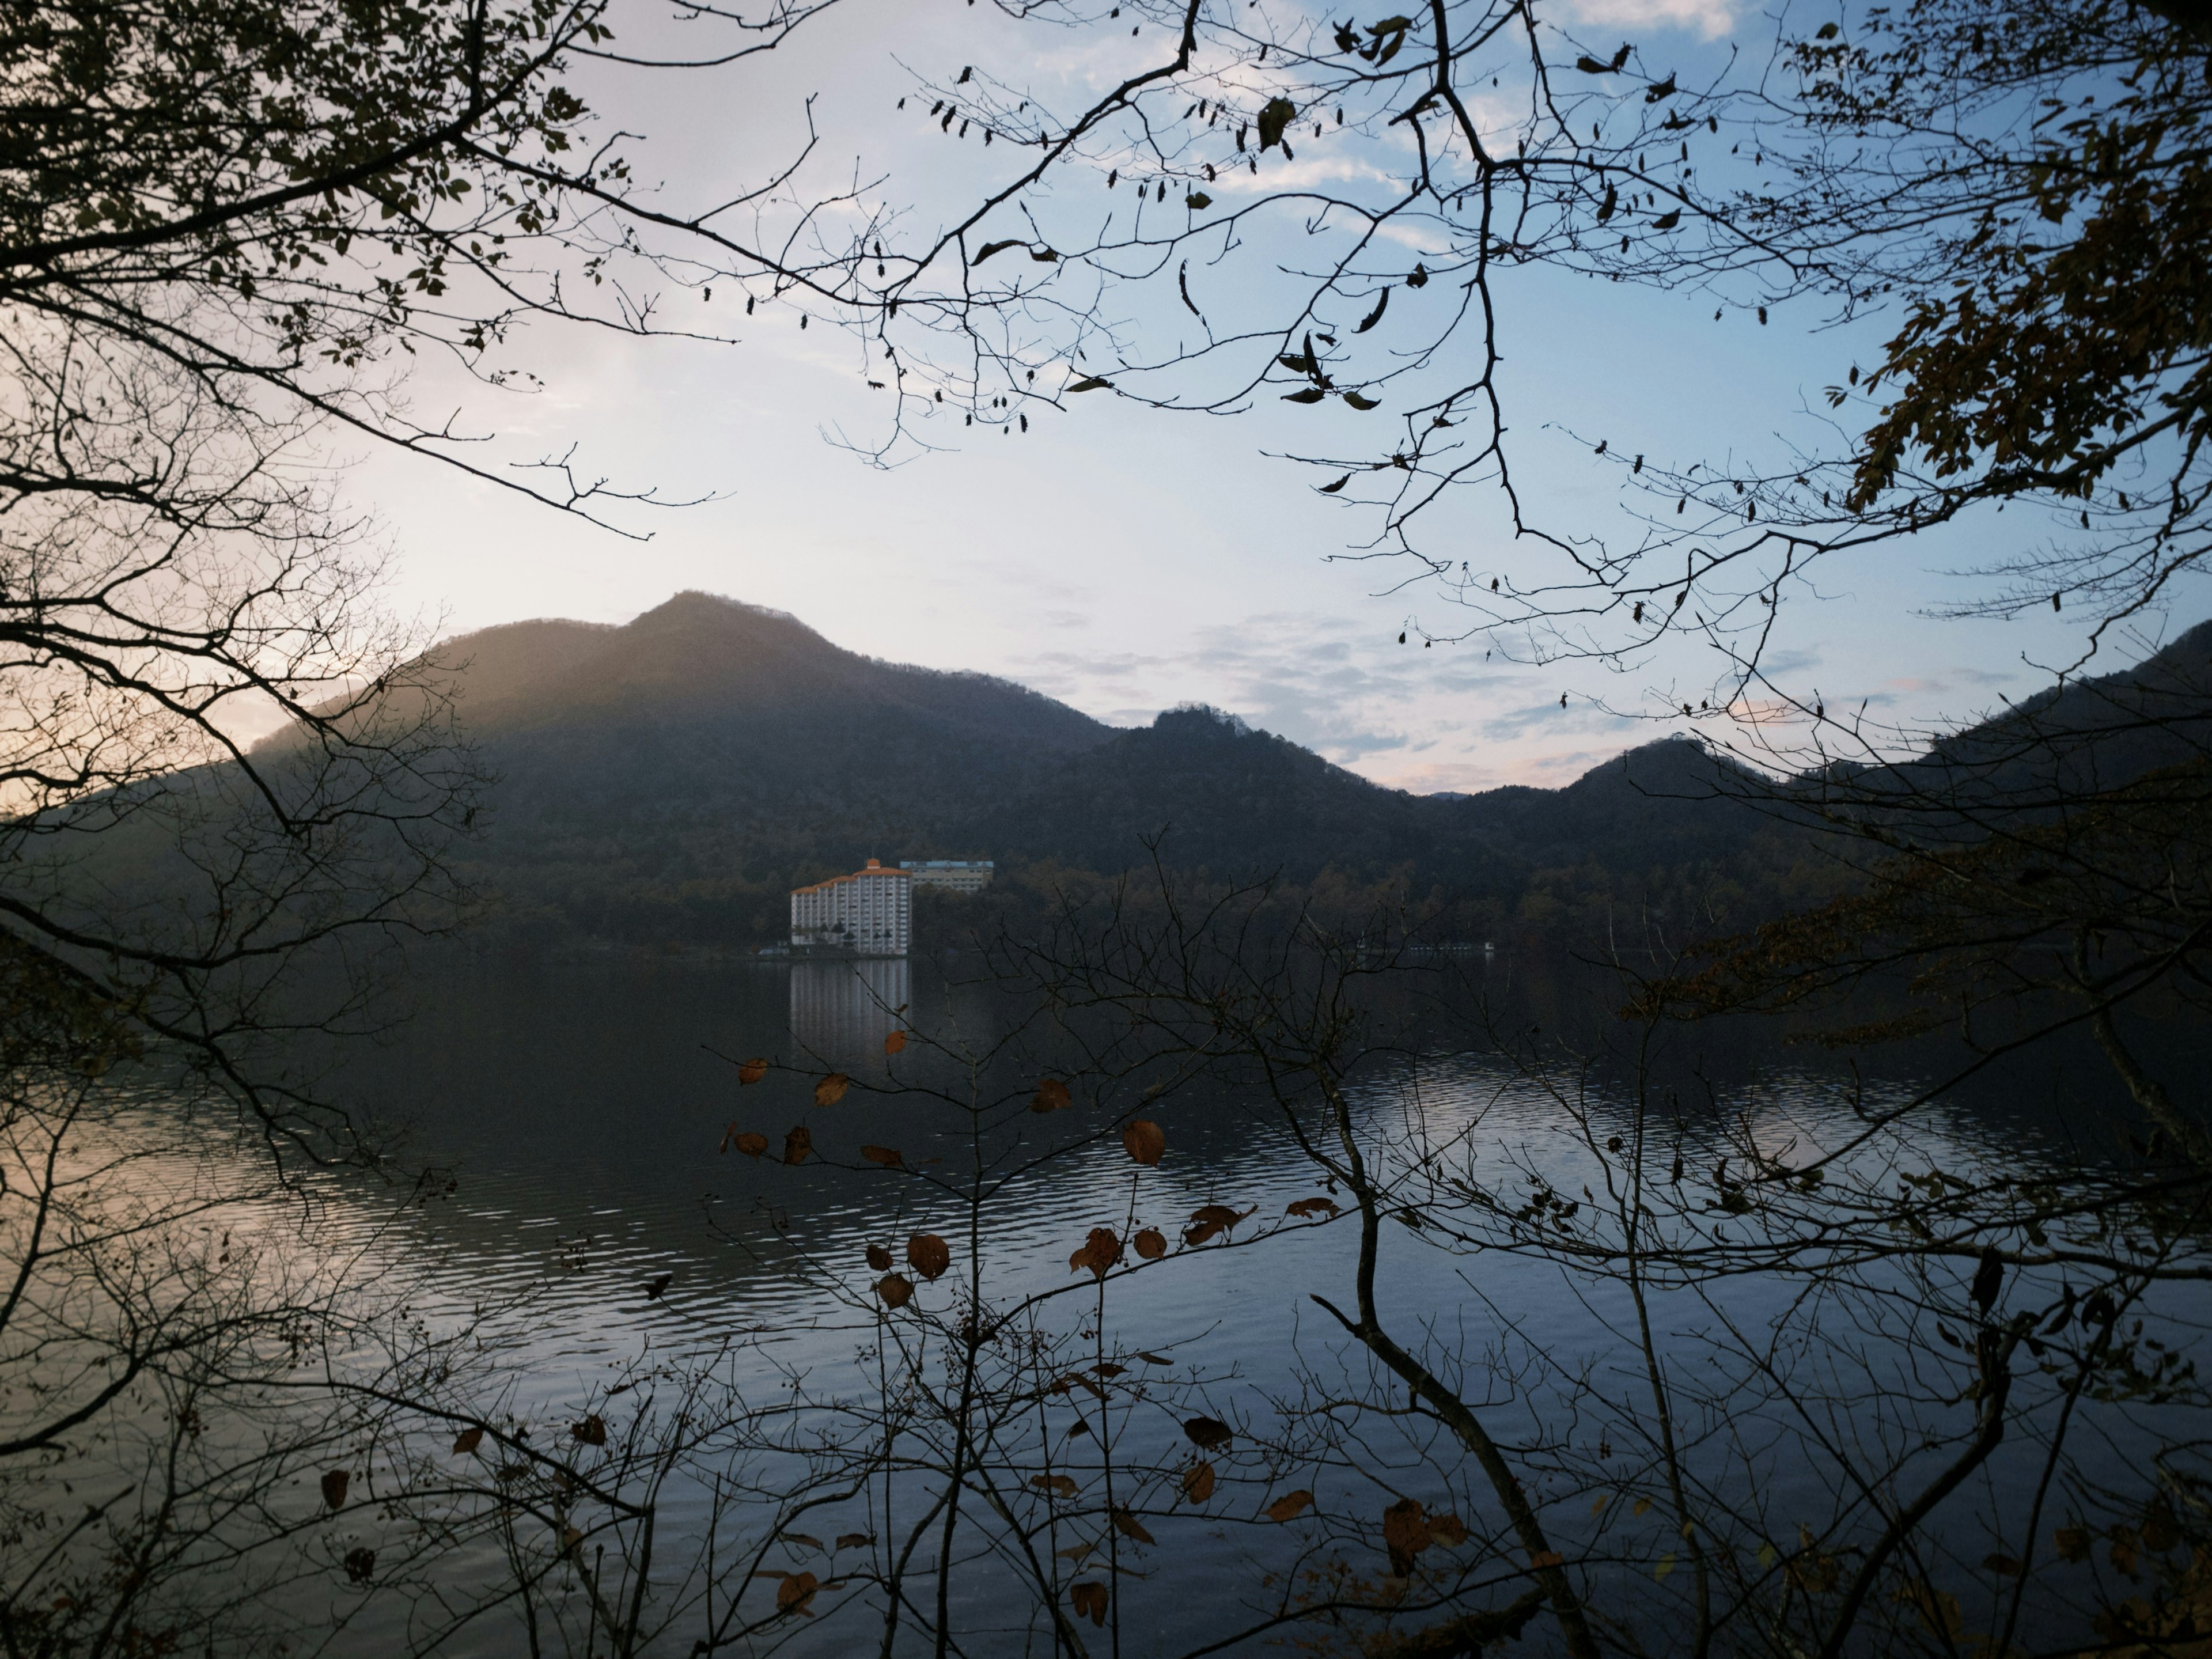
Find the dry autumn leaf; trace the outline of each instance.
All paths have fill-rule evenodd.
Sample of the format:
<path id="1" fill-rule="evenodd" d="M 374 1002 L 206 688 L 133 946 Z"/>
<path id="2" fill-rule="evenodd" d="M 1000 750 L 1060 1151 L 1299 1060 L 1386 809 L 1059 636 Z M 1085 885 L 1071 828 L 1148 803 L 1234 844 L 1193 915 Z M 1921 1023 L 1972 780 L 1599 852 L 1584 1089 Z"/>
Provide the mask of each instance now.
<path id="1" fill-rule="evenodd" d="M 893 1258 L 889 1249 L 883 1246 L 872 1243 L 866 1246 L 866 1259 L 872 1270 L 881 1272 L 890 1269 L 893 1262 Z"/>
<path id="2" fill-rule="evenodd" d="M 572 1437 L 580 1443 L 593 1446 L 605 1446 L 607 1439 L 606 1430 L 603 1419 L 596 1414 L 591 1414 L 572 1425 Z"/>
<path id="3" fill-rule="evenodd" d="M 885 1036 L 884 1048 L 886 1055 L 895 1055 L 902 1052 L 908 1044 L 908 1035 L 904 1030 L 896 1030 Z"/>
<path id="4" fill-rule="evenodd" d="M 754 1132 L 732 1133 L 728 1141 L 730 1147 L 745 1155 L 757 1158 L 763 1156 L 769 1144 L 765 1134 Z"/>
<path id="5" fill-rule="evenodd" d="M 1092 1379 L 1076 1373 L 1071 1373 L 1056 1379 L 1048 1391 L 1055 1394 L 1066 1394 L 1075 1387 L 1082 1387 L 1102 1402 L 1107 1397 L 1104 1390 Z"/>
<path id="6" fill-rule="evenodd" d="M 1286 1522 L 1297 1516 L 1312 1505 L 1315 1498 L 1310 1490 L 1297 1489 L 1279 1498 L 1263 1511 L 1266 1518 L 1279 1522 Z"/>
<path id="7" fill-rule="evenodd" d="M 1323 1214 L 1333 1217 L 1340 1212 L 1340 1206 L 1332 1200 L 1322 1197 L 1312 1197 L 1291 1203 L 1286 1209 L 1286 1214 L 1306 1218 Z"/>
<path id="8" fill-rule="evenodd" d="M 1183 1427 L 1187 1437 L 1202 1450 L 1214 1450 L 1228 1443 L 1233 1431 L 1228 1424 L 1210 1416 L 1201 1415 L 1185 1421 Z"/>
<path id="9" fill-rule="evenodd" d="M 813 1103 L 818 1109 L 834 1106 L 843 1098 L 849 1087 L 849 1079 L 842 1073 L 832 1073 L 817 1080 L 813 1090 Z"/>
<path id="10" fill-rule="evenodd" d="M 564 1527 L 561 1538 L 560 1554 L 566 1556 L 573 1553 L 578 1545 L 583 1541 L 586 1535 L 581 1529 L 571 1525 Z"/>
<path id="11" fill-rule="evenodd" d="M 1383 1514 L 1382 1534 L 1394 1577 L 1405 1577 L 1412 1572 L 1416 1557 L 1436 1540 L 1420 1501 L 1408 1498 L 1389 1506 Z"/>
<path id="12" fill-rule="evenodd" d="M 1155 1539 L 1130 1510 L 1125 1508 L 1116 1508 L 1112 1514 L 1113 1523 L 1116 1529 L 1133 1540 L 1147 1545 L 1156 1543 Z"/>
<path id="13" fill-rule="evenodd" d="M 1076 1497 L 1079 1491 L 1079 1483 L 1065 1474 L 1041 1474 L 1032 1477 L 1030 1484 L 1037 1490 L 1071 1498 Z"/>
<path id="14" fill-rule="evenodd" d="M 1211 1462 L 1202 1459 L 1196 1462 L 1185 1470 L 1181 1479 L 1182 1488 L 1187 1498 L 1194 1504 L 1202 1504 L 1209 1500 L 1216 1487 L 1216 1474 Z"/>
<path id="15" fill-rule="evenodd" d="M 898 1273 L 891 1273 L 878 1281 L 874 1287 L 878 1296 L 889 1308 L 896 1310 L 905 1306 L 914 1295 L 914 1286 L 911 1281 Z"/>
<path id="16" fill-rule="evenodd" d="M 1095 1364 L 1091 1369 L 1098 1376 L 1109 1379 L 1125 1374 L 1127 1368 L 1110 1361 L 1101 1361 Z"/>
<path id="17" fill-rule="evenodd" d="M 1174 1363 L 1170 1357 L 1148 1351 L 1139 1351 L 1136 1357 L 1150 1364 L 1163 1365 L 1170 1364 Z"/>
<path id="18" fill-rule="evenodd" d="M 1146 1261 L 1157 1260 L 1164 1255 L 1168 1248 L 1165 1237 L 1157 1229 L 1146 1228 L 1135 1234 L 1132 1243 L 1138 1255 Z"/>
<path id="19" fill-rule="evenodd" d="M 350 1480 L 349 1470 L 338 1469 L 326 1472 L 320 1479 L 321 1494 L 327 1507 L 333 1511 L 343 1508 Z"/>
<path id="20" fill-rule="evenodd" d="M 796 1165 L 804 1162 L 812 1151 L 811 1130 L 803 1125 L 794 1127 L 787 1134 L 782 1161 L 787 1165 Z"/>
<path id="21" fill-rule="evenodd" d="M 1202 1206 L 1192 1213 L 1193 1223 L 1214 1225 L 1227 1230 L 1255 1212 L 1250 1208 L 1240 1212 L 1228 1206 L 1213 1204 Z"/>
<path id="22" fill-rule="evenodd" d="M 1530 1560 L 1531 1569 L 1542 1570 L 1563 1566 L 1565 1559 L 1559 1553 L 1550 1551 L 1532 1553 Z"/>
<path id="23" fill-rule="evenodd" d="M 754 1058 L 744 1062 L 738 1067 L 738 1076 L 741 1085 L 749 1085 L 758 1082 L 766 1075 L 770 1064 L 765 1058 Z"/>
<path id="24" fill-rule="evenodd" d="M 470 1455 L 475 1452 L 483 1441 L 484 1431 L 481 1426 L 473 1426 L 459 1433 L 453 1441 L 452 1450 L 458 1455 Z"/>
<path id="25" fill-rule="evenodd" d="M 811 1614 L 811 1608 L 807 1606 L 819 1588 L 818 1579 L 811 1572 L 801 1572 L 787 1576 L 779 1586 L 776 1595 L 776 1604 L 779 1613 L 800 1612 Z"/>
<path id="26" fill-rule="evenodd" d="M 918 1234 L 910 1237 L 908 1242 L 906 1254 L 908 1262 L 926 1279 L 933 1281 L 949 1268 L 951 1259 L 949 1246 L 942 1237 L 933 1234 Z"/>
<path id="27" fill-rule="evenodd" d="M 903 1167 L 902 1153 L 896 1149 L 871 1145 L 860 1148 L 861 1156 L 869 1162 L 888 1168 Z"/>
<path id="28" fill-rule="evenodd" d="M 836 1547 L 839 1550 L 869 1547 L 874 1541 L 872 1534 L 860 1532 L 852 1532 L 838 1535 L 835 1541 Z"/>
<path id="29" fill-rule="evenodd" d="M 1125 1150 L 1132 1159 L 1143 1165 L 1154 1166 L 1158 1164 L 1164 1154 L 1165 1145 L 1164 1133 L 1158 1124 L 1147 1120 L 1135 1120 L 1124 1127 L 1121 1137 Z"/>
<path id="30" fill-rule="evenodd" d="M 1069 1594 L 1071 1605 L 1078 1616 L 1088 1616 L 1095 1626 L 1103 1626 L 1106 1619 L 1109 1603 L 1109 1591 L 1103 1583 L 1085 1581 L 1071 1584 Z"/>
<path id="31" fill-rule="evenodd" d="M 1436 1540 L 1451 1547 L 1464 1544 L 1470 1535 L 1464 1523 L 1452 1512 L 1429 1515 L 1426 1518 L 1431 1534 Z"/>
<path id="32" fill-rule="evenodd" d="M 1065 1109 L 1072 1105 L 1072 1095 L 1066 1083 L 1057 1079 L 1047 1078 L 1041 1080 L 1032 1097 L 1030 1110 L 1041 1115 Z"/>
<path id="33" fill-rule="evenodd" d="M 1089 1269 L 1097 1278 L 1103 1279 L 1109 1269 L 1121 1261 L 1122 1254 L 1121 1241 L 1110 1228 L 1093 1228 L 1083 1246 L 1070 1255 L 1069 1261 L 1072 1272 Z"/>

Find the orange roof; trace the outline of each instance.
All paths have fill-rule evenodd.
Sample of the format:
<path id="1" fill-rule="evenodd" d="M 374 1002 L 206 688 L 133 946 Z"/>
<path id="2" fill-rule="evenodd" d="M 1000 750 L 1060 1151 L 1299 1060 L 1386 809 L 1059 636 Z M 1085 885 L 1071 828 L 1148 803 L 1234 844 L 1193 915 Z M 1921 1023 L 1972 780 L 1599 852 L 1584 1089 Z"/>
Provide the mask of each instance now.
<path id="1" fill-rule="evenodd" d="M 872 875 L 911 879 L 911 873 L 904 869 L 883 867 L 878 860 L 872 859 L 866 868 L 850 874 L 831 878 L 818 883 L 792 890 L 793 895 L 825 890 L 837 884 L 855 880 L 861 877 Z"/>

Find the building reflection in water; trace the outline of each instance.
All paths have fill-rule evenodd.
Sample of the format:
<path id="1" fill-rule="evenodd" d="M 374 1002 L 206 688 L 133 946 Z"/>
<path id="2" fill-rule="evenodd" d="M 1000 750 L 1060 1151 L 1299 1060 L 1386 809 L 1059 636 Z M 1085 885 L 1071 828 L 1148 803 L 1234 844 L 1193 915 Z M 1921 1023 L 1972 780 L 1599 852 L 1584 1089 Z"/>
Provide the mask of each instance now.
<path id="1" fill-rule="evenodd" d="M 905 957 L 794 961 L 789 969 L 789 1030 L 799 1048 L 850 1070 L 870 1059 L 882 1060 L 884 1038 L 907 1022 L 901 1012 L 911 1001 L 909 961 Z"/>

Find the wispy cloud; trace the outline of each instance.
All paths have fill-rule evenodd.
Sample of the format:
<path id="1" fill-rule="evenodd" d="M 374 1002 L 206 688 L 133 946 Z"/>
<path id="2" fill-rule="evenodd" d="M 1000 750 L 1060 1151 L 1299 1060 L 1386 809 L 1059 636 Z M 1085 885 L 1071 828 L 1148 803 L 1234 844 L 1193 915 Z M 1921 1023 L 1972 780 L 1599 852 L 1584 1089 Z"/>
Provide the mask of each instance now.
<path id="1" fill-rule="evenodd" d="M 1569 0 L 1567 13 L 1577 23 L 1633 30 L 1662 27 L 1680 28 L 1708 40 L 1721 38 L 1735 27 L 1739 12 L 1731 0 Z"/>
<path id="2" fill-rule="evenodd" d="M 1018 678 L 1121 725 L 1146 723 L 1161 708 L 1188 701 L 1218 705 L 1382 784 L 1421 793 L 1487 788 L 1505 782 L 1566 782 L 1620 749 L 1657 734 L 1644 725 L 1597 711 L 1578 700 L 1562 710 L 1557 687 L 1540 671 L 1485 659 L 1480 647 L 1397 645 L 1394 637 L 1346 618 L 1307 611 L 1253 614 L 1231 625 L 1200 625 L 1148 652 L 1045 652 L 1008 665 Z"/>

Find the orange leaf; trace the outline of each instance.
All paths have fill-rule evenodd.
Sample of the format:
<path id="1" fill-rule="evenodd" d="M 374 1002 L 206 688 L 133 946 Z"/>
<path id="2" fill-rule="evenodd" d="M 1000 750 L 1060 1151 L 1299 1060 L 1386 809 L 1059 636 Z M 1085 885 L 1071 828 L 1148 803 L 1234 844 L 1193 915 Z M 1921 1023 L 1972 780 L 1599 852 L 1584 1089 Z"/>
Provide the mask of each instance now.
<path id="1" fill-rule="evenodd" d="M 805 1126 L 798 1126 L 787 1132 L 784 1150 L 783 1162 L 787 1165 L 795 1165 L 803 1162 L 812 1152 L 811 1132 Z"/>
<path id="2" fill-rule="evenodd" d="M 1194 1504 L 1203 1504 L 1210 1498 L 1215 1490 L 1216 1481 L 1215 1471 L 1210 1462 L 1202 1459 L 1196 1462 L 1185 1470 L 1181 1483 L 1185 1497 Z"/>
<path id="3" fill-rule="evenodd" d="M 947 1270 L 951 1262 L 951 1254 L 946 1241 L 933 1234 L 919 1234 L 909 1237 L 906 1251 L 908 1262 L 927 1279 L 933 1280 Z"/>
<path id="4" fill-rule="evenodd" d="M 591 1414 L 572 1425 L 572 1437 L 580 1443 L 593 1446 L 604 1446 L 607 1441 L 606 1429 L 603 1419 L 598 1414 Z"/>
<path id="5" fill-rule="evenodd" d="M 898 1150 L 876 1146 L 863 1146 L 860 1149 L 861 1156 L 868 1161 L 884 1167 L 902 1167 L 902 1156 Z"/>
<path id="6" fill-rule="evenodd" d="M 849 1079 L 843 1073 L 831 1073 L 817 1081 L 813 1091 L 813 1103 L 818 1109 L 834 1106 L 843 1097 L 849 1087 Z"/>
<path id="7" fill-rule="evenodd" d="M 895 1055 L 902 1051 L 908 1043 L 908 1035 L 903 1030 L 895 1030 L 885 1036 L 884 1048 L 886 1055 Z"/>
<path id="8" fill-rule="evenodd" d="M 749 1132 L 735 1133 L 729 1138 L 728 1144 L 736 1150 L 748 1156 L 757 1158 L 763 1156 L 768 1149 L 769 1143 L 765 1134 Z"/>
<path id="9" fill-rule="evenodd" d="M 776 1595 L 776 1603 L 779 1613 L 787 1613 L 796 1610 L 811 1614 L 811 1609 L 806 1605 L 817 1591 L 820 1583 L 811 1572 L 800 1572 L 787 1577 L 779 1586 Z"/>
<path id="10" fill-rule="evenodd" d="M 1125 1535 L 1139 1543 L 1152 1544 L 1157 1540 L 1127 1508 L 1116 1508 L 1112 1516 L 1114 1526 Z"/>
<path id="11" fill-rule="evenodd" d="M 1302 1218 L 1309 1218 L 1325 1213 L 1332 1218 L 1340 1212 L 1340 1206 L 1332 1200 L 1322 1197 L 1312 1197 L 1291 1203 L 1286 1209 L 1287 1214 Z"/>
<path id="12" fill-rule="evenodd" d="M 892 1265 L 893 1258 L 889 1249 L 878 1244 L 871 1243 L 866 1247 L 866 1258 L 870 1267 L 873 1270 L 880 1272 L 890 1269 Z"/>
<path id="13" fill-rule="evenodd" d="M 1067 1109 L 1072 1105 L 1072 1094 L 1066 1083 L 1059 1079 L 1048 1077 L 1040 1081 L 1030 1103 L 1030 1111 L 1042 1115 Z"/>
<path id="14" fill-rule="evenodd" d="M 470 1455 L 475 1452 L 483 1441 L 484 1431 L 481 1426 L 472 1426 L 457 1436 L 453 1444 L 453 1451 L 458 1455 Z"/>
<path id="15" fill-rule="evenodd" d="M 754 1058 L 744 1062 L 738 1067 L 738 1076 L 741 1085 L 750 1085 L 761 1080 L 767 1073 L 769 1067 L 769 1062 L 764 1058 Z"/>
<path id="16" fill-rule="evenodd" d="M 1182 1236 L 1186 1245 L 1194 1247 L 1203 1245 L 1223 1231 L 1218 1224 L 1208 1222 L 1197 1224 L 1185 1229 Z"/>
<path id="17" fill-rule="evenodd" d="M 1455 1547 L 1465 1543 L 1470 1535 L 1464 1523 L 1454 1513 L 1446 1512 L 1427 1516 L 1426 1520 L 1430 1533 L 1434 1539 L 1448 1546 Z"/>
<path id="18" fill-rule="evenodd" d="M 1096 1278 L 1103 1279 L 1109 1269 L 1121 1261 L 1122 1249 L 1121 1242 L 1110 1228 L 1096 1228 L 1091 1231 L 1085 1244 L 1070 1255 L 1071 1271 L 1091 1270 Z"/>
<path id="19" fill-rule="evenodd" d="M 836 1547 L 839 1549 L 866 1547 L 874 1541 L 872 1534 L 860 1532 L 853 1532 L 839 1535 L 835 1541 Z"/>
<path id="20" fill-rule="evenodd" d="M 327 1507 L 333 1510 L 340 1510 L 344 1504 L 349 1483 L 349 1470 L 337 1469 L 326 1472 L 320 1479 L 321 1494 Z"/>
<path id="21" fill-rule="evenodd" d="M 1212 1450 L 1226 1444 L 1231 1437 L 1232 1429 L 1226 1423 L 1209 1416 L 1201 1415 L 1186 1421 L 1183 1425 L 1187 1438 L 1203 1450 Z"/>
<path id="22" fill-rule="evenodd" d="M 1079 1493 L 1079 1483 L 1065 1474 L 1040 1474 L 1031 1478 L 1030 1485 L 1041 1491 L 1054 1493 L 1064 1498 L 1073 1498 Z"/>
<path id="23" fill-rule="evenodd" d="M 891 1273 L 877 1283 L 875 1290 L 885 1304 L 894 1310 L 903 1307 L 912 1297 L 914 1291 L 913 1283 L 902 1275 Z"/>
<path id="24" fill-rule="evenodd" d="M 1164 1133 L 1158 1124 L 1148 1120 L 1134 1120 L 1123 1129 L 1121 1137 L 1125 1150 L 1133 1159 L 1143 1165 L 1154 1166 L 1158 1165 L 1165 1148 Z"/>
<path id="25" fill-rule="evenodd" d="M 1157 1229 L 1147 1228 L 1137 1232 L 1132 1242 L 1139 1256 L 1148 1261 L 1159 1259 L 1167 1250 L 1167 1241 Z"/>
<path id="26" fill-rule="evenodd" d="M 1315 1498 L 1310 1490 L 1300 1489 L 1286 1494 L 1268 1506 L 1264 1512 L 1266 1518 L 1279 1522 L 1294 1518 L 1312 1505 Z"/>

